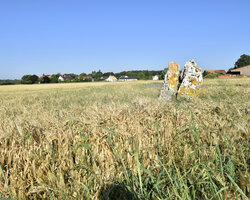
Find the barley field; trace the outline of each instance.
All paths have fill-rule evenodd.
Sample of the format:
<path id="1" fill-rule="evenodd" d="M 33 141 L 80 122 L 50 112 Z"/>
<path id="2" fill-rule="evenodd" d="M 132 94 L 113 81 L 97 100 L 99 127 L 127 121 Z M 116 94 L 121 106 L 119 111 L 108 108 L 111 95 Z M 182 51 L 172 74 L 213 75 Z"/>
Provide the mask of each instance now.
<path id="1" fill-rule="evenodd" d="M 9 199 L 95 199 L 99 200 L 166 199 L 248 199 L 250 195 L 250 135 L 249 131 L 250 117 L 250 78 L 220 80 L 204 80 L 200 96 L 198 99 L 167 102 L 158 99 L 160 88 L 156 87 L 144 87 L 149 84 L 162 83 L 158 81 L 150 81 L 103 83 L 85 83 L 0 86 L 0 198 Z"/>

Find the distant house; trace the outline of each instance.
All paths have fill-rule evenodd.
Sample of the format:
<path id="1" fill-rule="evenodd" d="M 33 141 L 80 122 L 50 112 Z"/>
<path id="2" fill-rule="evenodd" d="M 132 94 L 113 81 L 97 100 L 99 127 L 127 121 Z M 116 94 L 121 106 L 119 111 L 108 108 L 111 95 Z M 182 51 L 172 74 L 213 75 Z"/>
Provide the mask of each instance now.
<path id="1" fill-rule="evenodd" d="M 250 65 L 248 65 L 246 66 L 230 70 L 230 74 L 241 75 L 243 75 L 250 76 Z"/>
<path id="2" fill-rule="evenodd" d="M 206 70 L 203 72 L 211 73 L 215 73 L 226 74 L 226 71 L 224 70 Z"/>
<path id="3" fill-rule="evenodd" d="M 82 76 L 82 80 L 92 80 L 92 76 L 86 75 L 84 76 Z"/>
<path id="4" fill-rule="evenodd" d="M 67 75 L 59 76 L 58 81 L 72 81 L 74 79 L 71 75 L 65 74 Z"/>
<path id="5" fill-rule="evenodd" d="M 74 79 L 71 75 L 67 74 L 63 75 L 64 80 L 67 81 L 72 81 Z"/>
<path id="6" fill-rule="evenodd" d="M 115 76 L 111 75 L 109 77 L 105 79 L 105 81 L 112 82 L 117 81 L 117 78 Z"/>
<path id="7" fill-rule="evenodd" d="M 64 81 L 65 80 L 63 76 L 59 76 L 58 81 Z"/>
<path id="8" fill-rule="evenodd" d="M 153 76 L 152 75 L 152 80 L 159 80 L 159 76 L 157 75 Z"/>
<path id="9" fill-rule="evenodd" d="M 103 80 L 106 80 L 109 76 L 103 76 L 99 79 Z"/>
<path id="10" fill-rule="evenodd" d="M 119 78 L 119 81 L 137 81 L 138 79 L 133 77 L 123 76 Z"/>

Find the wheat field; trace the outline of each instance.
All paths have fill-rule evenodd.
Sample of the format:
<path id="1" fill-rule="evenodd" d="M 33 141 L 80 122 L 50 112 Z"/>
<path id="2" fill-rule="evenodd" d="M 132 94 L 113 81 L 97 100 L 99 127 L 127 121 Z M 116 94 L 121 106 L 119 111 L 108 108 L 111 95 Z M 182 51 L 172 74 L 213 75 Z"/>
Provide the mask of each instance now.
<path id="1" fill-rule="evenodd" d="M 158 81 L 118 82 L 112 83 L 82 83 L 0 86 L 0 198 L 11 199 L 108 199 L 202 199 L 248 199 L 250 195 L 250 136 L 249 132 L 250 100 L 250 78 L 220 80 L 216 79 L 204 81 L 199 98 L 172 102 L 167 102 L 158 99 L 160 88 L 156 87 L 144 87 L 149 84 L 162 83 Z"/>

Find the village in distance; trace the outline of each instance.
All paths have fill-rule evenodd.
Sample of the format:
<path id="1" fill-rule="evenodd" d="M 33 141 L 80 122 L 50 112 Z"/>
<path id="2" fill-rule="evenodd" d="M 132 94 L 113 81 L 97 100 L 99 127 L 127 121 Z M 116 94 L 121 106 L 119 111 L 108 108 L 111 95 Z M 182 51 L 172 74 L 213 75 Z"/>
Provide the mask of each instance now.
<path id="1" fill-rule="evenodd" d="M 117 73 L 107 72 L 103 73 L 101 70 L 97 71 L 93 71 L 87 75 L 86 73 L 76 74 L 72 73 L 68 74 L 63 74 L 59 73 L 55 74 L 44 74 L 40 76 L 34 74 L 32 75 L 24 75 L 21 80 L 0 80 L 0 85 L 28 84 L 40 84 L 47 83 L 80 82 L 86 82 L 105 81 L 109 82 L 122 81 L 126 81 L 149 80 L 163 80 L 168 68 L 161 70 L 143 70 L 125 71 Z M 231 68 L 227 71 L 223 69 L 210 70 L 204 69 L 203 74 L 203 78 L 213 79 L 216 78 L 223 78 L 246 77 L 250 77 L 250 55 L 243 54 L 235 63 L 233 68 Z"/>

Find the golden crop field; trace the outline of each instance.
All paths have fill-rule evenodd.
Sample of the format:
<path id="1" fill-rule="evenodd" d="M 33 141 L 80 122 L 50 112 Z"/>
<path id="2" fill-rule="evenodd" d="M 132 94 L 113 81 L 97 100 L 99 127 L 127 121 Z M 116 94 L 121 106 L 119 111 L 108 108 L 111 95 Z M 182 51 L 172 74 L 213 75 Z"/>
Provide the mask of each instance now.
<path id="1" fill-rule="evenodd" d="M 220 80 L 216 79 L 204 81 L 199 98 L 195 99 L 172 102 L 167 102 L 158 99 L 160 87 L 144 87 L 149 84 L 162 83 L 158 81 L 140 81 L 136 82 L 52 84 L 0 86 L 0 198 L 23 199 L 96 199 L 100 200 L 109 199 L 220 199 L 248 199 L 250 195 L 250 136 L 249 132 L 250 100 L 250 78 Z"/>

